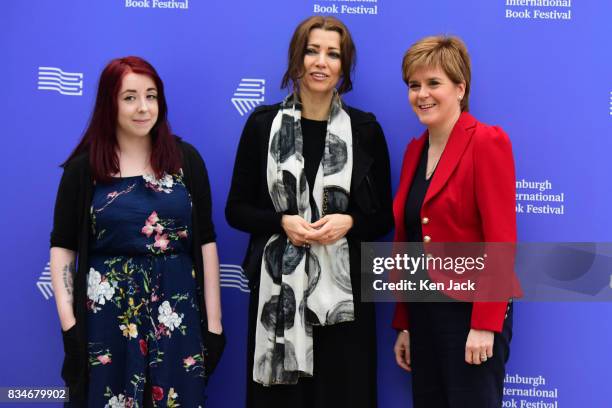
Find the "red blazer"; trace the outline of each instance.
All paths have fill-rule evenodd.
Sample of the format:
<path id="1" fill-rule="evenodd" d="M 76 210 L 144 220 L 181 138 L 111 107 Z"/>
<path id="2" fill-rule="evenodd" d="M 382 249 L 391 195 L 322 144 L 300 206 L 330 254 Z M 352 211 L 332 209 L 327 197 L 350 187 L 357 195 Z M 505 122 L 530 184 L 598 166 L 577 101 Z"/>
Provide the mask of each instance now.
<path id="1" fill-rule="evenodd" d="M 469 113 L 463 112 L 453 128 L 430 184 L 421 209 L 423 240 L 433 242 L 516 242 L 515 171 L 510 139 L 501 128 L 480 123 Z M 400 178 L 400 184 L 393 203 L 395 222 L 395 242 L 406 241 L 405 210 L 407 198 L 428 133 L 427 130 L 421 137 L 410 142 L 405 153 Z M 508 302 L 474 302 L 471 319 L 471 328 L 501 332 Z M 397 303 L 392 326 L 398 330 L 409 329 L 409 312 L 407 303 Z"/>

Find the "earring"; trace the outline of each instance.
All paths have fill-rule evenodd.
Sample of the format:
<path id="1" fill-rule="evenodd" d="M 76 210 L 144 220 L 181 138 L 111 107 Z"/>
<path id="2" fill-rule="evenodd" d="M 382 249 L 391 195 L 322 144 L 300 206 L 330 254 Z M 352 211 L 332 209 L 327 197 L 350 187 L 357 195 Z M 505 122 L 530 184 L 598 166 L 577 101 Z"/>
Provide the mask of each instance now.
<path id="1" fill-rule="evenodd" d="M 461 101 L 463 97 L 463 95 L 458 95 L 458 100 Z"/>

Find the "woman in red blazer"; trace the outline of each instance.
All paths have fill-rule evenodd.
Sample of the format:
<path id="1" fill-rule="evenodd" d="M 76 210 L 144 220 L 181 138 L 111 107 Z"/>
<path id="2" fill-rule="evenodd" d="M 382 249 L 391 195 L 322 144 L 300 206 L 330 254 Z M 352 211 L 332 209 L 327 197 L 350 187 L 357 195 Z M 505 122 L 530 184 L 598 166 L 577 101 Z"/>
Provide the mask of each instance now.
<path id="1" fill-rule="evenodd" d="M 470 87 L 470 60 L 463 41 L 455 37 L 436 36 L 424 38 L 410 47 L 403 60 L 403 77 L 409 88 L 409 101 L 418 118 L 428 128 L 421 137 L 410 142 L 404 157 L 399 186 L 393 205 L 396 229 L 395 242 L 516 242 L 515 190 L 515 174 L 511 145 L 508 137 L 501 128 L 483 124 L 467 112 Z M 503 382 L 511 335 L 512 317 L 512 304 L 508 302 L 477 302 L 433 303 L 413 302 L 396 304 L 393 327 L 399 331 L 394 350 L 398 365 L 413 374 L 413 393 L 414 407 L 501 407 L 503 395 Z"/>

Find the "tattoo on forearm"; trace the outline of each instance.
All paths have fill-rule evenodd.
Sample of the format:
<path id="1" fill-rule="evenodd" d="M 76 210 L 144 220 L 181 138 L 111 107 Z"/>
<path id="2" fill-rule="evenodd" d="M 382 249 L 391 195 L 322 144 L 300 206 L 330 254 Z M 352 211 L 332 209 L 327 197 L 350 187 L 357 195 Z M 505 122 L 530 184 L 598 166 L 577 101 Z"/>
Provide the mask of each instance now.
<path id="1" fill-rule="evenodd" d="M 68 301 L 72 303 L 73 291 L 73 278 L 75 270 L 75 265 L 74 261 L 64 265 L 62 272 L 62 276 L 65 289 L 68 295 Z"/>

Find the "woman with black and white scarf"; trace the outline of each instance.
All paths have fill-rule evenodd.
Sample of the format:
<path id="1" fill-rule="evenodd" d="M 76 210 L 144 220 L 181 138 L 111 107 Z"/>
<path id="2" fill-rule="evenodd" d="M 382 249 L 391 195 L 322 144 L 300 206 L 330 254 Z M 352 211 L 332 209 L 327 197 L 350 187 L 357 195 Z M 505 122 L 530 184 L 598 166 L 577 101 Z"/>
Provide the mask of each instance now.
<path id="1" fill-rule="evenodd" d="M 239 144 L 226 211 L 227 220 L 233 227 L 251 234 L 243 266 L 251 284 L 247 372 L 247 407 L 318 407 L 376 407 L 376 340 L 374 304 L 360 302 L 360 242 L 374 240 L 389 232 L 393 224 L 388 152 L 384 135 L 374 115 L 346 106 L 339 96 L 353 88 L 350 75 L 354 66 L 355 50 L 348 28 L 334 17 L 313 16 L 303 21 L 296 29 L 290 44 L 288 68 L 283 79 L 283 88 L 292 85 L 294 91 L 279 104 L 257 108 L 247 121 Z"/>

